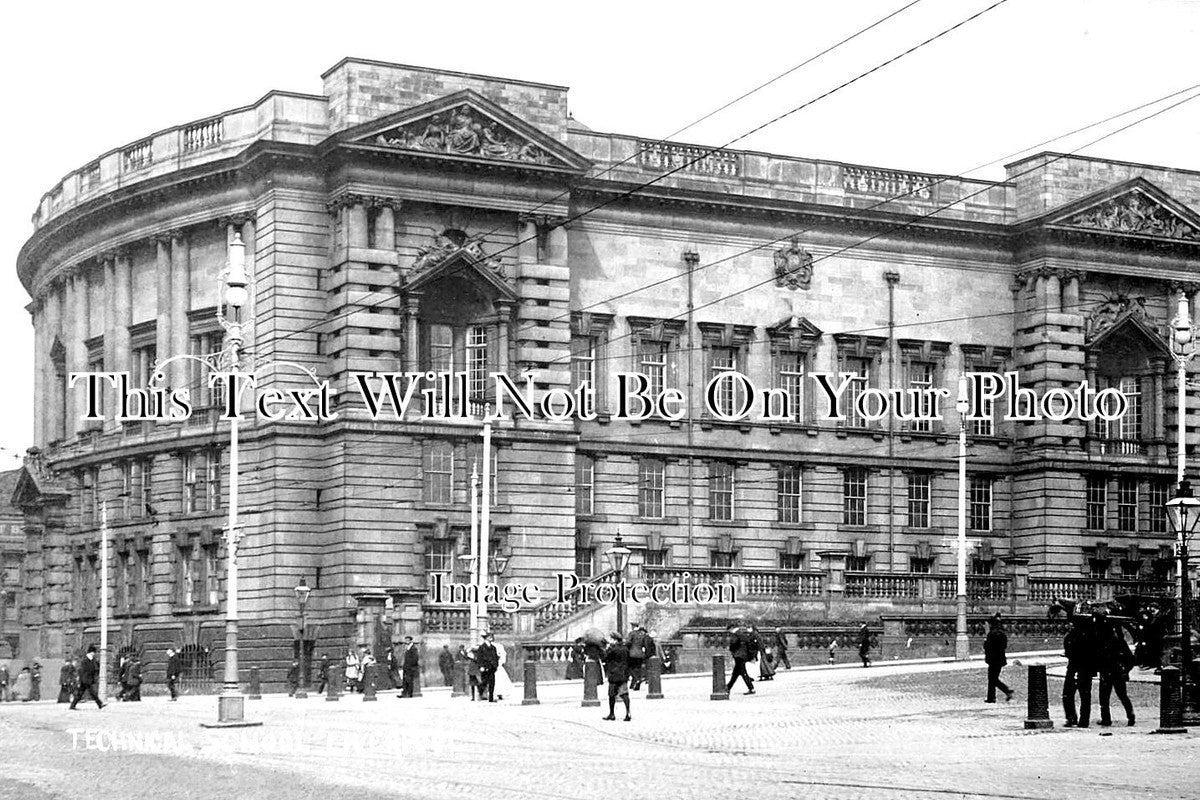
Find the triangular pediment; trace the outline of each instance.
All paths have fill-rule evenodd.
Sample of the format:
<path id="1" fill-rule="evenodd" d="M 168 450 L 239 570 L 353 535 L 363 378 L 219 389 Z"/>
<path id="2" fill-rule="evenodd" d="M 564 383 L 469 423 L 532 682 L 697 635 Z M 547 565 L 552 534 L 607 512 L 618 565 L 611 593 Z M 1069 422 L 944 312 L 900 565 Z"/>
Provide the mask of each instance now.
<path id="1" fill-rule="evenodd" d="M 1143 178 L 1135 178 L 1060 207 L 1043 216 L 1042 224 L 1049 228 L 1134 238 L 1200 243 L 1200 216 L 1156 186 Z"/>
<path id="2" fill-rule="evenodd" d="M 1120 296 L 1109 299 L 1089 314 L 1085 322 L 1085 340 L 1089 349 L 1102 350 L 1114 339 L 1125 338 L 1140 342 L 1147 351 L 1158 353 L 1168 358 L 1172 357 L 1168 342 L 1156 329 L 1146 313 L 1145 298 L 1134 298 Z"/>
<path id="3" fill-rule="evenodd" d="M 417 291 L 440 279 L 454 275 L 471 275 L 494 289 L 501 298 L 516 301 L 517 295 L 505 276 L 503 264 L 498 260 L 485 255 L 477 238 L 469 238 L 460 244 L 440 236 L 436 245 L 420 252 L 410 272 L 406 287 L 409 292 Z"/>
<path id="4" fill-rule="evenodd" d="M 504 163 L 532 168 L 584 172 L 591 166 L 588 160 L 532 125 L 474 91 L 463 90 L 439 99 L 346 130 L 333 137 L 334 144 L 364 147 L 433 158 Z"/>
<path id="5" fill-rule="evenodd" d="M 53 476 L 38 469 L 36 465 L 31 469 L 29 464 L 22 467 L 9 501 L 12 506 L 19 508 L 31 505 L 37 505 L 52 500 L 60 500 L 70 494 Z"/>
<path id="6" fill-rule="evenodd" d="M 813 346 L 824 333 L 805 317 L 793 315 L 785 318 L 770 326 L 766 330 L 770 338 L 789 342 L 798 347 L 806 347 Z"/>

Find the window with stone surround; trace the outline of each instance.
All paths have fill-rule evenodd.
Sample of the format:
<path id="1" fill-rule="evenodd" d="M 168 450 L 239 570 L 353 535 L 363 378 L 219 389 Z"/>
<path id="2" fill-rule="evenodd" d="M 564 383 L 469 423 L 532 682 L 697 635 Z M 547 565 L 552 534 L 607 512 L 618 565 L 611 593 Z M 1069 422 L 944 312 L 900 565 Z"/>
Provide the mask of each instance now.
<path id="1" fill-rule="evenodd" d="M 968 529 L 975 531 L 987 531 L 992 529 L 992 519 L 993 479 L 987 476 L 970 476 L 968 484 Z"/>
<path id="2" fill-rule="evenodd" d="M 964 373 L 993 374 L 1001 374 L 1008 369 L 1011 356 L 1011 348 L 969 344 L 964 344 L 959 347 L 962 353 Z M 996 436 L 998 431 L 997 420 L 997 409 L 995 401 L 987 400 L 982 408 L 976 410 L 978 418 L 968 420 L 968 432 L 973 436 Z"/>
<path id="3" fill-rule="evenodd" d="M 139 519 L 148 516 L 152 509 L 152 473 L 153 457 L 129 460 L 123 463 L 123 495 L 124 515 L 126 519 Z"/>
<path id="4" fill-rule="evenodd" d="M 783 523 L 790 523 L 794 524 L 802 522 L 802 469 L 798 464 L 778 465 L 776 478 L 777 498 L 777 521 Z"/>
<path id="5" fill-rule="evenodd" d="M 931 477 L 929 473 L 917 472 L 908 473 L 907 480 L 908 512 L 907 522 L 909 528 L 928 528 L 930 524 L 931 500 Z"/>
<path id="6" fill-rule="evenodd" d="M 684 332 L 684 322 L 677 320 L 667 320 L 632 316 L 627 318 L 630 330 L 631 344 L 633 356 L 632 370 L 645 375 L 648 381 L 648 392 L 653 398 L 661 393 L 664 388 L 677 386 L 676 365 L 676 353 L 679 347 L 679 341 Z"/>
<path id="7" fill-rule="evenodd" d="M 129 327 L 130 354 L 129 361 L 130 387 L 140 389 L 146 388 L 155 374 L 155 365 L 158 357 L 157 348 L 157 321 L 153 320 Z M 148 410 L 132 404 L 129 410 L 131 414 L 146 413 Z"/>
<path id="8" fill-rule="evenodd" d="M 920 393 L 911 401 L 906 398 L 903 410 L 909 414 L 918 415 L 927 419 L 904 420 L 901 425 L 902 429 L 917 432 L 931 432 L 942 429 L 942 422 L 928 418 L 934 416 L 941 410 L 930 391 L 941 387 L 944 382 L 945 365 L 950 349 L 950 343 L 946 342 L 906 339 L 899 339 L 898 344 L 905 384 L 908 390 Z"/>
<path id="9" fill-rule="evenodd" d="M 471 470 L 477 471 L 479 482 L 479 504 L 483 503 L 483 447 L 481 442 L 471 441 L 466 444 L 464 469 L 462 473 L 465 479 L 467 491 L 465 503 L 469 506 L 470 502 L 469 493 Z M 502 448 L 493 440 L 491 448 L 491 462 L 489 466 L 489 501 L 490 507 L 494 508 L 501 503 L 500 493 L 502 486 L 500 479 L 500 470 L 501 462 L 500 453 Z"/>
<path id="10" fill-rule="evenodd" d="M 866 468 L 854 467 L 843 469 L 843 487 L 842 524 L 849 526 L 862 526 L 866 524 L 866 508 L 868 481 L 868 474 Z"/>
<path id="11" fill-rule="evenodd" d="M 778 567 L 782 570 L 793 570 L 798 571 L 804 569 L 804 553 L 778 553 Z"/>
<path id="12" fill-rule="evenodd" d="M 840 385 L 843 376 L 850 376 L 851 382 L 842 396 L 842 407 L 846 420 L 838 422 L 839 426 L 851 428 L 868 428 L 868 421 L 859 414 L 856 407 L 858 399 L 868 387 L 878 386 L 879 377 L 878 372 L 880 359 L 889 341 L 885 338 L 847 334 L 835 334 L 834 339 L 837 349 L 838 370 L 839 374 L 837 383 Z"/>
<path id="13" fill-rule="evenodd" d="M 1152 533 L 1165 533 L 1169 530 L 1165 505 L 1169 498 L 1169 487 L 1168 482 L 1160 480 L 1150 481 L 1148 488 L 1148 530 Z"/>
<path id="14" fill-rule="evenodd" d="M 730 379 L 719 379 L 722 374 L 730 372 L 747 373 L 747 353 L 754 334 L 753 326 L 700 322 L 698 326 L 700 330 L 705 366 L 701 388 L 704 392 L 706 414 L 709 394 L 707 388 L 712 381 L 717 380 L 712 396 L 712 410 L 727 415 L 732 415 L 741 408 L 747 399 L 741 383 Z"/>
<path id="15" fill-rule="evenodd" d="M 174 551 L 175 555 L 174 571 L 175 581 L 175 607 L 180 610 L 216 607 L 219 603 L 219 587 L 220 571 L 217 542 L 199 536 L 177 534 Z"/>
<path id="16" fill-rule="evenodd" d="M 736 469 L 733 463 L 721 461 L 715 461 L 709 463 L 709 503 L 710 519 L 717 521 L 729 521 L 734 519 L 735 511 L 735 479 Z"/>
<path id="17" fill-rule="evenodd" d="M 90 527 L 100 522 L 100 508 L 99 491 L 100 471 L 98 467 L 89 467 L 80 471 L 80 512 L 81 526 Z"/>
<path id="18" fill-rule="evenodd" d="M 650 519 L 660 519 L 664 517 L 665 483 L 665 462 L 660 459 L 642 457 L 638 462 L 638 488 L 639 517 Z"/>
<path id="19" fill-rule="evenodd" d="M 1106 529 L 1107 503 L 1107 477 L 1100 475 L 1090 475 L 1086 478 L 1085 501 L 1085 527 L 1090 530 L 1102 530 Z"/>
<path id="20" fill-rule="evenodd" d="M 189 353 L 194 356 L 211 362 L 214 357 L 223 351 L 225 334 L 217 320 L 216 307 L 189 312 Z M 225 405 L 225 390 L 223 386 L 209 387 L 208 382 L 212 369 L 194 360 L 188 360 L 189 370 L 187 390 L 195 409 L 218 409 Z M 191 418 L 204 422 L 206 418 L 203 414 L 195 415 Z"/>
<path id="21" fill-rule="evenodd" d="M 594 547 L 585 547 L 577 546 L 575 552 L 575 574 L 582 580 L 586 580 L 595 576 L 595 569 L 596 551 Z"/>
<path id="22" fill-rule="evenodd" d="M 427 586 L 433 585 L 435 575 L 440 575 L 443 583 L 451 583 L 454 579 L 456 562 L 457 544 L 455 538 L 432 538 L 427 541 L 425 553 L 425 569 Z"/>
<path id="23" fill-rule="evenodd" d="M 220 509 L 222 505 L 221 486 L 221 451 L 216 448 L 207 448 L 199 450 L 188 451 L 181 454 L 182 488 L 182 512 L 186 514 L 211 512 Z"/>
<path id="24" fill-rule="evenodd" d="M 99 336 L 86 341 L 87 357 L 87 372 L 101 373 L 106 371 L 104 353 L 104 336 Z M 105 415 L 106 401 L 106 392 L 102 391 L 98 393 L 97 409 L 101 416 Z M 75 391 L 82 391 L 82 387 L 77 384 Z"/>
<path id="25" fill-rule="evenodd" d="M 575 497 L 576 515 L 589 516 L 594 513 L 594 483 L 595 459 L 589 455 L 577 454 L 575 458 Z"/>
<path id="26" fill-rule="evenodd" d="M 772 388 L 778 390 L 787 403 L 785 408 L 782 400 L 772 397 L 769 412 L 773 415 L 785 416 L 796 423 L 811 420 L 811 410 L 805 384 L 822 332 L 806 318 L 791 316 L 765 330 L 771 346 Z"/>
<path id="27" fill-rule="evenodd" d="M 423 498 L 426 503 L 445 505 L 451 505 L 453 498 L 454 476 L 454 446 L 449 442 L 438 441 L 425 443 L 423 458 Z"/>
<path id="28" fill-rule="evenodd" d="M 737 568 L 738 550 L 711 550 L 709 567 L 721 569 L 733 569 Z"/>
<path id="29" fill-rule="evenodd" d="M 1124 476 L 1118 479 L 1117 488 L 1117 529 L 1122 532 L 1137 532 L 1139 494 L 1138 489 L 1138 480 L 1133 477 Z"/>

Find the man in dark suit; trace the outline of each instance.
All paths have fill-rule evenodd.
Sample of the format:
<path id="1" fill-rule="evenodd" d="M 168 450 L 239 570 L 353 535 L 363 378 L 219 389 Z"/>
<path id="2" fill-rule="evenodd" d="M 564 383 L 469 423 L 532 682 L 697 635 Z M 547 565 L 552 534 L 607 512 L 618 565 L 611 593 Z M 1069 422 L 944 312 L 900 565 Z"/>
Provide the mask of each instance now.
<path id="1" fill-rule="evenodd" d="M 129 691 L 126 698 L 127 700 L 137 702 L 141 701 L 140 690 L 142 682 L 142 663 L 138 654 L 134 653 L 131 657 L 128 672 Z"/>
<path id="2" fill-rule="evenodd" d="M 609 714 L 602 719 L 610 721 L 615 720 L 615 705 L 617 697 L 621 698 L 625 708 L 625 721 L 631 721 L 629 692 L 630 664 L 629 649 L 624 643 L 619 633 L 614 632 L 604 656 L 604 664 L 608 685 L 608 700 Z"/>
<path id="3" fill-rule="evenodd" d="M 95 701 L 98 707 L 102 709 L 104 705 L 100 700 L 96 692 L 96 684 L 98 676 L 99 668 L 96 658 L 96 645 L 89 645 L 85 658 L 81 662 L 78 675 L 79 683 L 79 689 L 70 706 L 70 710 L 76 710 L 77 702 L 87 694 Z"/>
<path id="4" fill-rule="evenodd" d="M 493 641 L 491 632 L 483 634 L 483 640 L 476 650 L 475 659 L 480 671 L 480 700 L 487 698 L 488 702 L 496 702 L 494 698 L 496 672 L 499 667 L 499 656 Z"/>
<path id="5" fill-rule="evenodd" d="M 650 637 L 642 624 L 635 624 L 629 636 L 628 644 L 630 679 L 630 689 L 638 690 L 644 680 L 645 662 L 652 654 Z"/>
<path id="6" fill-rule="evenodd" d="M 1066 718 L 1065 727 L 1087 728 L 1089 724 L 1092 681 L 1096 673 L 1095 642 L 1094 632 L 1091 618 L 1076 614 L 1072 616 L 1072 628 L 1064 638 L 1064 653 L 1067 658 L 1067 667 L 1063 690 L 1064 713 Z M 1074 702 L 1078 694 L 1078 710 Z"/>
<path id="7" fill-rule="evenodd" d="M 1099 692 L 1100 726 L 1107 727 L 1111 725 L 1110 700 L 1114 690 L 1126 713 L 1127 726 L 1135 726 L 1135 713 L 1126 689 L 1129 670 L 1135 665 L 1135 659 L 1119 626 L 1108 622 L 1107 615 L 1101 615 L 1096 618 L 1099 682 Z"/>
<path id="8" fill-rule="evenodd" d="M 988 683 L 985 703 L 996 703 L 996 689 L 1005 693 L 1006 701 L 1010 701 L 1015 693 L 999 679 L 1002 668 L 1007 664 L 1006 654 L 1007 637 L 1003 630 L 1000 613 L 996 613 L 989 621 L 989 630 L 984 643 L 985 662 L 988 668 Z"/>
<path id="9" fill-rule="evenodd" d="M 166 679 L 171 701 L 177 700 L 177 682 L 181 672 L 181 663 L 179 655 L 174 648 L 168 648 L 167 653 Z"/>
<path id="10" fill-rule="evenodd" d="M 405 640 L 401 666 L 403 671 L 401 697 L 413 697 L 415 684 L 420 667 L 419 660 L 419 652 L 411 636 L 407 636 Z"/>
<path id="11" fill-rule="evenodd" d="M 777 627 L 774 636 L 775 657 L 777 662 L 781 662 L 785 668 L 790 670 L 791 666 L 788 657 L 788 640 L 785 632 L 782 627 Z"/>
<path id="12" fill-rule="evenodd" d="M 728 629 L 730 640 L 729 648 L 734 661 L 734 669 L 727 685 L 727 692 L 732 689 L 739 676 L 743 678 L 748 690 L 745 694 L 755 694 L 755 689 L 746 667 L 747 662 L 753 659 L 757 652 L 749 631 L 744 628 L 731 625 Z"/>

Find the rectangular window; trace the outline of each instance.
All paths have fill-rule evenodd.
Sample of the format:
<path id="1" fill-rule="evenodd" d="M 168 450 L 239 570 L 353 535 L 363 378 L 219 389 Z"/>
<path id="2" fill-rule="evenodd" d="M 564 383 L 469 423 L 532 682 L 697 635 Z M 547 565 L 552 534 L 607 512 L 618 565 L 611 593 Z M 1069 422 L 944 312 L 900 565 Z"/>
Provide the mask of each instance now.
<path id="1" fill-rule="evenodd" d="M 183 513 L 201 513 L 218 509 L 221 505 L 220 450 L 211 450 L 187 452 L 182 457 L 182 473 L 183 480 L 182 507 Z"/>
<path id="2" fill-rule="evenodd" d="M 1167 533 L 1168 527 L 1165 505 L 1168 500 L 1168 484 L 1163 481 L 1154 481 L 1149 484 L 1148 500 L 1149 506 L 1149 531 L 1155 533 Z"/>
<path id="3" fill-rule="evenodd" d="M 1123 477 L 1118 480 L 1117 493 L 1118 530 L 1122 532 L 1136 532 L 1137 528 L 1138 496 L 1138 483 L 1137 478 Z"/>
<path id="4" fill-rule="evenodd" d="M 135 555 L 135 589 L 133 602 L 137 608 L 144 608 L 149 605 L 151 596 L 151 568 L 149 551 L 137 551 Z"/>
<path id="5" fill-rule="evenodd" d="M 714 550 L 710 552 L 710 567 L 722 569 L 734 569 L 737 565 L 737 551 L 722 551 Z"/>
<path id="6" fill-rule="evenodd" d="M 467 462 L 464 474 L 467 479 L 468 493 L 471 470 L 477 470 L 479 481 L 479 502 L 482 503 L 483 481 L 483 449 L 481 444 L 474 442 L 467 444 L 466 453 Z M 491 451 L 492 456 L 489 471 L 490 490 L 489 499 L 490 507 L 495 508 L 499 503 L 499 456 L 500 448 L 493 444 Z"/>
<path id="7" fill-rule="evenodd" d="M 576 335 L 571 337 L 571 356 L 572 390 L 581 387 L 596 387 L 596 362 L 597 338 L 593 336 L 586 336 Z"/>
<path id="8" fill-rule="evenodd" d="M 994 574 L 995 561 L 976 558 L 973 558 L 971 562 L 970 574 L 980 576 L 990 576 Z"/>
<path id="9" fill-rule="evenodd" d="M 221 451 L 215 448 L 206 451 L 205 456 L 206 471 L 205 476 L 205 491 L 206 509 L 212 511 L 220 508 L 222 495 L 221 488 Z"/>
<path id="10" fill-rule="evenodd" d="M 453 328 L 449 325 L 439 324 L 429 324 L 428 330 L 430 369 L 435 372 L 454 372 L 454 357 Z"/>
<path id="11" fill-rule="evenodd" d="M 1142 438 L 1141 419 L 1141 380 L 1136 377 L 1123 377 L 1119 383 L 1119 390 L 1125 396 L 1127 403 L 1127 412 L 1119 419 L 1119 438 L 1123 440 L 1136 441 Z"/>
<path id="12" fill-rule="evenodd" d="M 917 528 L 928 528 L 930 524 L 931 486 L 931 478 L 929 474 L 923 473 L 910 473 L 908 477 L 908 527 Z"/>
<path id="13" fill-rule="evenodd" d="M 644 551 L 644 560 L 643 562 L 645 566 L 659 567 L 663 567 L 667 566 L 667 550 L 665 549 L 648 549 Z"/>
<path id="14" fill-rule="evenodd" d="M 468 329 L 466 358 L 467 362 L 469 393 L 472 399 L 477 402 L 482 402 L 487 395 L 488 387 L 488 332 L 486 326 L 474 325 Z"/>
<path id="15" fill-rule="evenodd" d="M 1085 525 L 1088 530 L 1104 530 L 1106 526 L 1107 492 L 1107 479 L 1102 476 L 1088 476 L 1086 487 L 1086 502 Z"/>
<path id="16" fill-rule="evenodd" d="M 872 363 L 872 359 L 857 357 L 849 357 L 844 359 L 842 371 L 853 376 L 844 396 L 846 421 L 846 425 L 850 427 L 867 427 L 867 420 L 859 414 L 857 408 L 859 399 L 869 384 L 870 368 Z"/>
<path id="17" fill-rule="evenodd" d="M 127 614 L 132 608 L 134 588 L 133 569 L 133 559 L 130 553 L 126 552 L 118 554 L 117 561 L 117 571 L 115 591 L 115 601 L 118 612 Z"/>
<path id="18" fill-rule="evenodd" d="M 739 362 L 739 350 L 735 347 L 714 347 L 709 348 L 710 366 L 710 373 L 708 377 L 710 381 L 725 372 L 737 371 Z M 716 410 L 727 415 L 732 415 L 735 409 L 740 405 L 741 395 L 735 383 L 730 380 L 724 380 L 717 385 L 714 398 Z"/>
<path id="19" fill-rule="evenodd" d="M 725 462 L 711 462 L 709 470 L 709 495 L 710 519 L 720 521 L 728 521 L 734 519 L 734 499 L 735 465 Z"/>
<path id="20" fill-rule="evenodd" d="M 576 514 L 590 517 L 594 512 L 594 459 L 588 455 L 577 454 L 575 461 L 575 484 Z"/>
<path id="21" fill-rule="evenodd" d="M 130 372 L 131 388 L 144 388 L 149 385 L 154 373 L 154 367 L 157 357 L 157 349 L 155 344 L 146 344 L 131 351 L 130 360 Z M 131 413 L 138 411 L 145 413 L 147 409 L 140 409 L 136 407 L 130 407 Z"/>
<path id="22" fill-rule="evenodd" d="M 869 567 L 870 556 L 847 556 L 847 571 L 856 572 L 864 572 L 868 571 Z"/>
<path id="23" fill-rule="evenodd" d="M 796 465 L 782 465 L 777 468 L 777 521 L 785 523 L 801 523 L 802 511 L 802 469 Z"/>
<path id="24" fill-rule="evenodd" d="M 453 491 L 453 446 L 447 442 L 438 442 L 426 445 L 423 474 L 423 489 L 424 501 L 428 503 L 448 505 L 452 503 Z"/>
<path id="25" fill-rule="evenodd" d="M 217 545 L 213 544 L 200 548 L 203 561 L 203 602 L 211 606 L 216 606 L 219 602 L 219 580 L 218 551 Z"/>
<path id="26" fill-rule="evenodd" d="M 190 608 L 197 605 L 199 589 L 199 567 L 197 547 L 192 546 L 176 547 L 176 587 L 177 593 L 176 604 L 183 608 Z"/>
<path id="27" fill-rule="evenodd" d="M 429 540 L 425 555 L 425 569 L 427 577 L 427 584 L 432 586 L 435 575 L 440 575 L 445 583 L 452 582 L 454 573 L 456 545 L 455 540 L 446 538 Z"/>
<path id="28" fill-rule="evenodd" d="M 861 526 L 866 524 L 867 472 L 864 468 L 848 468 L 843 471 L 843 525 Z"/>
<path id="29" fill-rule="evenodd" d="M 803 554 L 799 553 L 793 554 L 779 553 L 779 569 L 784 570 L 803 570 L 804 566 L 803 562 L 804 558 Z"/>
<path id="30" fill-rule="evenodd" d="M 640 340 L 638 346 L 638 371 L 645 375 L 649 382 L 648 391 L 651 397 L 658 397 L 665 387 L 668 346 L 666 342 Z"/>
<path id="31" fill-rule="evenodd" d="M 147 516 L 152 499 L 151 491 L 152 479 L 152 459 L 139 459 L 124 463 L 124 485 L 123 498 L 126 518 L 137 519 Z"/>
<path id="32" fill-rule="evenodd" d="M 190 378 L 191 384 L 187 389 L 191 397 L 195 399 L 195 408 L 219 408 L 224 405 L 225 392 L 223 386 L 209 387 L 208 382 L 210 373 L 208 367 L 195 361 L 189 361 L 191 372 Z M 190 351 L 192 355 L 209 361 L 223 350 L 223 332 L 219 330 L 210 330 L 192 334 L 190 338 Z"/>
<path id="33" fill-rule="evenodd" d="M 913 410 L 920 416 L 931 417 L 936 409 L 931 395 L 927 391 L 934 388 L 934 382 L 935 364 L 931 362 L 913 361 L 908 364 L 910 390 L 927 392 L 918 396 L 922 399 L 915 405 Z M 919 419 L 909 422 L 910 430 L 921 432 L 928 432 L 932 430 L 932 421 L 928 419 Z"/>
<path id="34" fill-rule="evenodd" d="M 594 577 L 595 548 L 587 548 L 577 547 L 575 555 L 575 574 L 581 579 L 589 579 Z"/>
<path id="35" fill-rule="evenodd" d="M 639 462 L 639 517 L 657 519 L 664 517 L 665 474 L 665 462 L 658 459 L 642 458 Z"/>
<path id="36" fill-rule="evenodd" d="M 969 493 L 968 526 L 970 530 L 985 531 L 992 529 L 992 479 L 980 476 L 972 476 L 969 480 Z"/>
<path id="37" fill-rule="evenodd" d="M 90 526 L 96 524 L 100 521 L 99 500 L 99 468 L 87 468 L 81 472 L 81 492 L 80 496 L 81 518 L 81 525 Z"/>
<path id="38" fill-rule="evenodd" d="M 105 372 L 105 363 L 101 344 L 98 349 L 90 351 L 88 354 L 87 371 L 95 373 Z M 97 410 L 103 416 L 105 412 L 105 399 L 107 392 L 101 391 L 98 396 Z M 81 387 L 76 391 L 82 391 Z"/>
<path id="39" fill-rule="evenodd" d="M 910 572 L 918 574 L 930 574 L 933 570 L 934 558 L 926 558 L 912 557 L 910 560 Z"/>
<path id="40" fill-rule="evenodd" d="M 807 354 L 801 351 L 785 351 L 777 353 L 777 388 L 783 389 L 788 401 L 788 415 L 790 419 L 801 422 L 805 420 L 804 391 L 804 384 L 807 362 Z M 770 411 L 774 414 L 781 414 L 784 410 L 776 405 Z"/>
<path id="41" fill-rule="evenodd" d="M 995 401 L 991 399 L 984 399 L 978 411 L 980 418 L 969 420 L 969 431 L 972 436 L 995 436 Z M 967 372 L 984 373 L 995 372 L 993 370 L 976 367 L 969 367 Z"/>

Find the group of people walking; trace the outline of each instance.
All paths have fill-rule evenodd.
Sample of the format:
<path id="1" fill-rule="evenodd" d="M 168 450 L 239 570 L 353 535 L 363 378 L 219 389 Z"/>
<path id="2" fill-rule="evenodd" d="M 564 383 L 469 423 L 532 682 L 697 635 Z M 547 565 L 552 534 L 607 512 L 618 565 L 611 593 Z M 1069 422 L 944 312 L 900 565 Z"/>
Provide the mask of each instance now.
<path id="1" fill-rule="evenodd" d="M 32 664 L 21 668 L 15 676 L 10 675 L 8 664 L 0 664 L 0 702 L 18 701 L 23 702 L 41 700 L 41 664 L 35 660 Z"/>
<path id="2" fill-rule="evenodd" d="M 1112 724 L 1110 705 L 1111 697 L 1114 692 L 1125 710 L 1127 727 L 1135 725 L 1135 712 L 1127 691 L 1128 675 L 1135 663 L 1135 658 L 1119 625 L 1112 622 L 1102 608 L 1091 614 L 1071 614 L 1071 628 L 1064 638 L 1064 652 L 1067 658 L 1067 668 L 1062 694 L 1066 727 L 1088 728 L 1090 723 L 1092 680 L 1099 676 L 1099 725 L 1107 727 Z"/>

